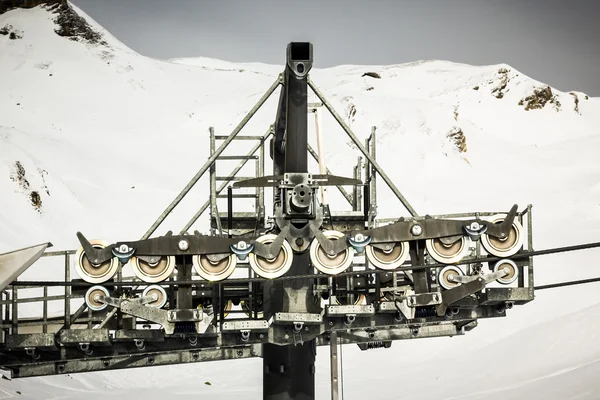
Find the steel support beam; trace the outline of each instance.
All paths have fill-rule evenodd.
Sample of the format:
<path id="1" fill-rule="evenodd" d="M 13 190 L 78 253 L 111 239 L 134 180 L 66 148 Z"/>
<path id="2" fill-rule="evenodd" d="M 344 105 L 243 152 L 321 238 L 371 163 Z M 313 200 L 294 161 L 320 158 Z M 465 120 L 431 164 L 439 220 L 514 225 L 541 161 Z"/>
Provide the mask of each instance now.
<path id="1" fill-rule="evenodd" d="M 276 135 L 273 148 L 273 170 L 275 174 L 291 172 L 308 172 L 308 132 L 307 77 L 312 65 L 312 43 L 290 43 L 287 48 L 287 54 L 284 89 L 281 96 L 276 121 Z M 264 371 L 263 380 L 263 400 L 315 400 L 315 371 L 316 343 L 314 339 L 295 345 L 280 346 L 272 344 L 264 344 L 262 350 Z M 266 316 L 281 312 L 298 312 L 303 313 L 315 311 L 308 309 L 315 302 L 314 295 L 310 288 L 312 284 L 311 279 L 302 279 L 294 282 L 279 280 L 264 283 L 264 311 Z M 312 273 L 308 252 L 295 255 L 288 275 L 307 275 Z M 286 130 L 282 142 L 282 128 Z M 284 155 L 281 151 L 283 143 L 285 146 Z"/>
<path id="2" fill-rule="evenodd" d="M 309 86 L 340 125 L 365 157 L 379 174 L 388 186 L 412 216 L 417 216 L 418 214 L 403 195 L 378 163 L 364 147 L 360 141 L 324 96 L 322 92 L 316 86 L 309 77 L 307 80 Z"/>
<path id="3" fill-rule="evenodd" d="M 226 148 L 235 138 L 242 129 L 271 95 L 280 85 L 282 79 L 280 75 L 277 79 L 237 126 L 229 136 L 209 158 L 202 167 L 170 204 L 142 237 L 142 240 L 149 238 L 172 211 L 199 180 Z"/>

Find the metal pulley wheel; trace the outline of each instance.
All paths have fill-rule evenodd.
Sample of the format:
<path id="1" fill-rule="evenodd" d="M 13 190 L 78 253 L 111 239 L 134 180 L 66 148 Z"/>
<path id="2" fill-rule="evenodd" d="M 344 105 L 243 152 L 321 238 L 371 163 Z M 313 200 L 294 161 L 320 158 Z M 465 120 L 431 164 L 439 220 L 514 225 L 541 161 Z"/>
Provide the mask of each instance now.
<path id="1" fill-rule="evenodd" d="M 82 246 L 76 251 L 75 258 L 75 269 L 80 278 L 89 283 L 103 283 L 111 279 L 117 271 L 120 263 L 116 257 L 114 257 L 102 263 L 95 263 L 87 257 Z M 108 246 L 109 244 L 102 240 L 91 240 L 90 243 L 95 249 L 102 249 Z"/>
<path id="2" fill-rule="evenodd" d="M 254 253 L 249 253 L 249 263 L 254 272 L 263 278 L 272 279 L 280 277 L 287 273 L 292 264 L 293 256 L 293 252 L 291 246 L 285 239 L 278 254 L 274 254 L 267 258 L 265 258 L 258 256 Z M 278 236 L 274 234 L 267 234 L 256 239 L 256 242 L 267 245 L 273 243 Z"/>
<path id="3" fill-rule="evenodd" d="M 446 289 L 451 289 L 461 285 L 461 283 L 452 281 L 452 276 L 463 276 L 464 272 L 457 266 L 448 266 L 443 268 L 440 272 L 438 276 L 438 281 L 439 285 Z"/>
<path id="4" fill-rule="evenodd" d="M 220 281 L 228 278 L 232 274 L 236 267 L 237 263 L 237 257 L 234 253 L 227 257 L 218 261 L 213 261 L 206 255 L 194 255 L 192 258 L 193 269 L 203 278 L 208 281 Z"/>
<path id="5" fill-rule="evenodd" d="M 172 274 L 175 267 L 175 256 L 166 256 L 156 257 L 157 261 L 153 262 L 147 262 L 135 256 L 130 259 L 129 264 L 133 270 L 134 274 L 140 279 L 145 282 L 152 283 L 157 283 L 165 280 Z"/>
<path id="6" fill-rule="evenodd" d="M 523 245 L 524 236 L 523 227 L 515 217 L 511 228 L 507 237 L 503 239 L 498 238 L 484 234 L 481 237 L 481 241 L 484 248 L 488 253 L 498 257 L 509 257 L 517 253 Z M 506 214 L 497 214 L 499 215 L 492 216 L 487 219 L 489 222 L 498 224 L 504 221 Z"/>
<path id="7" fill-rule="evenodd" d="M 321 272 L 326 274 L 333 275 L 343 272 L 352 264 L 354 253 L 353 249 L 349 247 L 343 251 L 335 255 L 330 255 L 325 252 L 316 238 L 314 238 L 310 248 L 310 258 L 314 267 Z M 337 231 L 329 230 L 322 232 L 327 239 L 341 240 L 346 236 L 342 233 Z"/>
<path id="8" fill-rule="evenodd" d="M 401 242 L 397 243 L 387 243 L 382 245 L 387 246 L 390 248 L 381 249 L 368 244 L 365 248 L 365 253 L 368 261 L 376 267 L 383 270 L 393 270 L 401 266 L 409 257 L 409 246 L 408 242 Z"/>
<path id="9" fill-rule="evenodd" d="M 90 310 L 95 311 L 100 311 L 105 309 L 109 305 L 100 301 L 97 296 L 102 296 L 109 297 L 109 292 L 105 287 L 96 285 L 98 286 L 93 286 L 88 289 L 85 296 L 85 300 L 86 304 Z"/>
<path id="10" fill-rule="evenodd" d="M 471 241 L 468 237 L 464 236 L 458 240 L 451 244 L 446 244 L 439 238 L 430 239 L 426 240 L 426 248 L 429 255 L 437 262 L 447 264 L 453 264 L 458 262 L 464 258 L 468 254 Z"/>
<path id="11" fill-rule="evenodd" d="M 167 302 L 168 297 L 166 291 L 162 286 L 158 285 L 151 285 L 146 287 L 142 293 L 142 297 L 149 296 L 155 296 L 156 300 L 150 302 L 145 304 L 148 306 L 158 308 L 162 308 Z"/>
<path id="12" fill-rule="evenodd" d="M 495 264 L 493 268 L 493 273 L 498 271 L 503 270 L 507 271 L 507 274 L 502 277 L 497 279 L 497 282 L 502 284 L 507 285 L 512 283 L 518 278 L 519 272 L 517 265 L 511 260 L 500 260 Z"/>

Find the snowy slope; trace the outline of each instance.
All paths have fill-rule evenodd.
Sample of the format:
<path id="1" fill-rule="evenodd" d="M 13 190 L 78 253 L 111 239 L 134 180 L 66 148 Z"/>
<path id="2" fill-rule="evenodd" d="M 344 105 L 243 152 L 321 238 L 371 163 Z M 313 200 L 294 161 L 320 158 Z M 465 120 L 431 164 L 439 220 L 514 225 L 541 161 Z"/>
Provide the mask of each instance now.
<path id="1" fill-rule="evenodd" d="M 0 16 L 0 30 L 9 25 L 21 38 L 0 37 L 0 252 L 49 240 L 60 250 L 77 247 L 75 231 L 111 241 L 139 238 L 209 156 L 208 126 L 214 126 L 217 134 L 228 134 L 275 80 L 284 65 L 240 64 L 203 58 L 158 61 L 134 53 L 73 5 L 101 36 L 105 44 L 74 41 L 54 34 L 54 15 L 42 7 L 10 11 Z M 596 162 L 600 146 L 600 99 L 552 90 L 542 108 L 526 110 L 535 104 L 525 98 L 546 87 L 507 65 L 471 66 L 441 61 L 422 61 L 394 66 L 344 66 L 311 72 L 312 78 L 361 139 L 366 139 L 372 125 L 377 126 L 379 162 L 418 212 L 430 214 L 479 210 L 507 210 L 513 203 L 534 205 L 535 249 L 599 240 L 600 236 L 600 163 Z M 429 394 L 433 375 L 439 375 L 448 391 L 431 392 L 431 398 L 494 398 L 504 393 L 510 398 L 528 398 L 545 386 L 565 389 L 564 378 L 573 389 L 554 398 L 591 398 L 592 378 L 598 372 L 594 316 L 600 303 L 597 284 L 540 293 L 534 303 L 513 309 L 505 319 L 480 322 L 480 327 L 460 338 L 395 343 L 391 350 L 361 353 L 354 347 L 347 347 L 345 398 L 359 398 L 368 393 L 357 373 L 364 373 L 381 391 L 380 399 L 392 399 L 398 370 L 404 371 L 406 382 L 414 382 L 414 397 L 421 384 Z M 234 385 L 224 384 L 232 363 L 158 368 L 9 382 L 0 379 L 0 388 L 9 396 L 19 389 L 25 398 L 52 398 L 67 390 L 67 398 L 102 396 L 110 389 L 117 397 L 126 397 L 132 381 L 156 385 L 147 395 L 157 399 L 182 384 L 180 396 L 196 393 L 229 399 L 245 392 L 244 398 L 260 398 L 260 360 L 246 360 L 236 364 L 245 377 Z M 592 264 L 600 252 L 593 250 L 566 255 L 540 257 L 536 262 L 536 281 L 540 284 L 599 275 Z M 322 130 L 326 136 L 326 164 L 335 174 L 349 176 L 358 154 L 332 118 L 324 114 Z M 203 179 L 157 233 L 179 229 L 207 198 L 209 180 Z M 278 94 L 274 95 L 241 133 L 259 136 L 273 122 Z M 407 215 L 380 179 L 379 210 L 381 217 Z M 328 387 L 325 350 L 319 351 L 319 394 L 326 399 Z M 475 387 L 458 384 L 460 370 L 454 366 L 457 361 L 477 379 Z M 491 375 L 467 364 L 492 357 L 498 366 Z M 27 277 L 48 278 L 54 273 L 49 265 L 28 270 Z M 448 134 L 460 131 L 465 137 L 467 150 L 461 153 Z M 381 368 L 383 356 L 396 355 L 402 364 Z M 416 368 L 407 355 L 426 354 L 429 360 Z M 30 203 L 33 191 L 39 194 L 39 210 Z M 198 375 L 216 384 L 198 386 Z M 206 230 L 206 215 L 194 228 Z M 332 195 L 334 205 L 343 206 L 341 197 Z M 319 45 L 315 42 L 315 57 L 319 57 Z M 422 378 L 418 371 L 432 371 Z"/>

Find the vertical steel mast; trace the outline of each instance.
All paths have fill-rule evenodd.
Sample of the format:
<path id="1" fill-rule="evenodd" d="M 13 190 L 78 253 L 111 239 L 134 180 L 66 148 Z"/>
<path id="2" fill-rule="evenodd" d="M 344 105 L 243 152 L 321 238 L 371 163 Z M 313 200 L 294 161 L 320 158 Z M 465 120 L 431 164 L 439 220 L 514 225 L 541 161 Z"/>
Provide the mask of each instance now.
<path id="1" fill-rule="evenodd" d="M 307 105 L 308 73 L 312 67 L 312 43 L 290 43 L 287 47 L 286 66 L 275 127 L 275 137 L 272 143 L 273 166 L 275 175 L 298 172 L 308 172 L 307 157 L 307 126 L 308 110 Z M 315 398 L 315 373 L 316 341 L 314 339 L 293 345 L 283 346 L 271 344 L 263 344 L 262 353 L 264 369 L 263 386 L 263 399 L 268 400 L 306 400 Z M 303 313 L 314 311 L 318 308 L 318 300 L 312 290 L 312 279 L 275 281 L 264 283 L 264 310 L 267 316 L 278 312 Z M 308 252 L 295 255 L 288 275 L 304 275 L 313 273 Z M 275 204 L 281 201 L 280 194 L 275 191 Z M 293 221 L 300 224 L 305 221 Z"/>

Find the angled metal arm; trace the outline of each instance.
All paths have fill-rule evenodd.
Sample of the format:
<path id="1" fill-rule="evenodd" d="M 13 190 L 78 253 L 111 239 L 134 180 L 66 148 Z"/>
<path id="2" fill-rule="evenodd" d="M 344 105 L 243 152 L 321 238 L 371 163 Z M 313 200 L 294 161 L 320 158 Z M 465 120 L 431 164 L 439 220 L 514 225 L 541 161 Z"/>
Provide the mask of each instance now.
<path id="1" fill-rule="evenodd" d="M 190 181 L 185 187 L 159 217 L 142 237 L 142 239 L 146 239 L 150 237 L 171 212 L 179 203 L 198 181 L 233 140 L 241 130 L 258 110 L 278 87 L 282 81 L 281 74 L 277 79 L 233 131 L 230 135 L 219 147 Z"/>
<path id="2" fill-rule="evenodd" d="M 388 176 L 377 162 L 365 148 L 348 126 L 312 81 L 310 77 L 308 77 L 308 85 L 313 91 L 348 135 L 361 152 L 371 164 L 400 201 L 413 217 L 419 215 L 404 197 Z"/>

